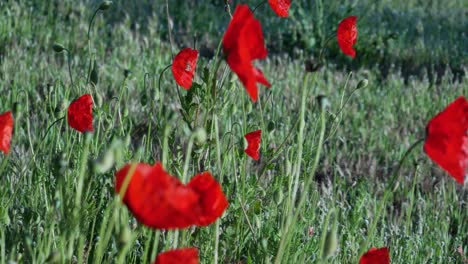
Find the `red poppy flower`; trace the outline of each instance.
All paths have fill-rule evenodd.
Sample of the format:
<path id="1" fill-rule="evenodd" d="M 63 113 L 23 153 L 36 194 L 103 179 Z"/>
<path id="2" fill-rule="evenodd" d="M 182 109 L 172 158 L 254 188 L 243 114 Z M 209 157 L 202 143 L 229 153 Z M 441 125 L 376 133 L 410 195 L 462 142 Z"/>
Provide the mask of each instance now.
<path id="1" fill-rule="evenodd" d="M 200 197 L 200 206 L 202 214 L 198 217 L 197 224 L 199 226 L 205 226 L 210 224 L 220 217 L 228 206 L 228 203 L 218 182 L 213 178 L 209 172 L 205 172 L 194 176 L 186 186 L 190 188 L 196 192 Z"/>
<path id="2" fill-rule="evenodd" d="M 258 59 L 264 59 L 267 55 L 267 51 L 265 47 L 263 35 L 260 22 L 254 18 L 253 14 L 247 5 L 238 5 L 223 37 L 223 49 L 226 56 L 226 60 L 232 71 L 236 73 L 253 101 L 255 102 L 258 97 L 258 93 L 257 82 L 269 87 L 271 85 L 260 70 L 253 66 L 252 61 Z"/>
<path id="3" fill-rule="evenodd" d="M 193 79 L 197 61 L 198 57 L 198 51 L 190 48 L 185 48 L 178 53 L 174 58 L 172 66 L 172 72 L 175 79 L 178 84 L 187 90 L 192 86 Z"/>
<path id="4" fill-rule="evenodd" d="M 198 250 L 195 248 L 186 248 L 182 249 L 177 249 L 168 251 L 158 254 L 158 255 L 154 264 L 198 264 L 199 262 Z"/>
<path id="5" fill-rule="evenodd" d="M 86 131 L 93 131 L 93 127 L 92 123 L 93 117 L 92 110 L 93 102 L 90 94 L 84 94 L 84 95 L 73 101 L 70 105 L 68 109 L 68 122 L 69 126 L 78 131 L 82 133 Z"/>
<path id="6" fill-rule="evenodd" d="M 424 150 L 429 157 L 452 176 L 458 182 L 463 184 L 468 174 L 468 101 L 465 97 L 461 96 L 448 105 L 445 109 L 430 120 L 426 127 L 426 137 L 424 146 Z"/>
<path id="7" fill-rule="evenodd" d="M 0 114 L 0 150 L 6 154 L 8 154 L 10 149 L 10 144 L 12 136 L 13 128 L 14 122 L 13 124 L 13 119 L 12 115 L 10 111 Z"/>
<path id="8" fill-rule="evenodd" d="M 268 2 L 275 13 L 280 17 L 288 17 L 289 15 L 289 11 L 288 13 L 291 3 L 291 1 L 289 0 L 268 0 Z"/>
<path id="9" fill-rule="evenodd" d="M 343 53 L 354 58 L 356 53 L 353 47 L 356 42 L 357 38 L 357 29 L 356 25 L 357 17 L 355 16 L 351 16 L 342 20 L 339 24 L 337 30 L 337 38 L 338 44 Z"/>
<path id="10" fill-rule="evenodd" d="M 259 160 L 259 152 L 261 140 L 261 130 L 257 130 L 247 134 L 244 136 L 247 141 L 248 145 L 244 152 L 255 160 Z"/>
<path id="11" fill-rule="evenodd" d="M 207 172 L 195 176 L 187 185 L 183 185 L 177 178 L 170 175 L 163 169 L 159 162 L 152 166 L 142 163 L 138 163 L 135 171 L 131 178 L 125 193 L 123 201 L 134 215 L 138 221 L 152 228 L 167 229 L 185 228 L 193 225 L 202 226 L 209 225 L 222 215 L 228 204 L 220 186 L 212 176 Z M 128 164 L 116 173 L 116 192 L 119 193 L 126 176 L 131 166 L 132 165 Z"/>
<path id="12" fill-rule="evenodd" d="M 388 249 L 385 247 L 377 249 L 378 248 L 372 248 L 360 258 L 359 264 L 389 264 L 390 262 L 390 258 Z"/>

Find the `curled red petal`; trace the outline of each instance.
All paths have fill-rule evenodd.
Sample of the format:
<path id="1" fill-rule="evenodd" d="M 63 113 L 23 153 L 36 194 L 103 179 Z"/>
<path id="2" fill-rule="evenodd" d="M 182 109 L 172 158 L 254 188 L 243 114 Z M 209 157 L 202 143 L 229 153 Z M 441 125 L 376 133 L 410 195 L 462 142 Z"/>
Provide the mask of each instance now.
<path id="1" fill-rule="evenodd" d="M 138 221 L 147 226 L 160 229 L 170 229 L 185 228 L 196 224 L 199 213 L 199 195 L 189 188 L 185 186 L 176 178 L 168 174 L 162 167 L 160 162 L 152 166 L 142 163 L 138 163 L 130 180 L 127 189 L 124 195 L 123 201 L 133 214 Z M 116 173 L 116 192 L 119 193 L 131 166 L 130 163 Z"/>
<path id="2" fill-rule="evenodd" d="M 193 177 L 187 185 L 190 188 L 200 195 L 200 202 L 201 212 L 197 224 L 199 226 L 206 226 L 212 223 L 221 216 L 228 206 L 228 202 L 223 192 L 221 187 L 217 181 L 213 178 L 209 172 L 204 172 Z"/>
<path id="3" fill-rule="evenodd" d="M 185 248 L 183 249 L 177 249 L 168 251 L 158 254 L 158 255 L 154 263 L 155 264 L 198 264 L 199 262 L 198 249 L 194 248 Z"/>
<path id="4" fill-rule="evenodd" d="M 252 61 L 265 58 L 268 54 L 265 46 L 264 39 L 260 22 L 254 18 L 253 14 L 247 5 L 238 5 L 223 37 L 223 49 L 226 56 L 226 60 L 232 71 L 237 75 L 254 103 L 258 97 L 258 90 L 257 83 L 261 83 L 269 87 L 269 83 L 261 72 L 253 66 Z"/>
<path id="5" fill-rule="evenodd" d="M 468 174 L 468 101 L 465 97 L 460 96 L 446 107 L 443 111 L 439 113 L 429 121 L 426 127 L 426 137 L 424 147 L 425 153 L 436 163 L 443 169 L 449 173 L 459 184 L 464 184 Z"/>
<path id="6" fill-rule="evenodd" d="M 8 154 L 10 150 L 10 145 L 12 137 L 14 123 L 12 113 L 10 111 L 0 114 L 0 150 L 6 154 Z"/>
<path id="7" fill-rule="evenodd" d="M 115 192 L 120 193 L 125 186 L 124 183 L 128 182 L 128 186 L 123 195 L 123 201 L 138 221 L 147 226 L 159 229 L 177 229 L 189 227 L 194 225 L 199 226 L 205 226 L 213 222 L 222 215 L 228 205 L 227 201 L 222 191 L 221 187 L 208 172 L 203 173 L 196 176 L 186 185 L 183 185 L 177 178 L 170 175 L 163 169 L 159 162 L 153 166 L 142 163 L 137 163 L 133 173 L 129 175 L 132 165 L 128 164 L 116 172 Z"/>
<path id="8" fill-rule="evenodd" d="M 288 17 L 289 15 L 289 10 L 291 3 L 291 1 L 289 0 L 268 0 L 268 2 L 273 11 L 280 17 Z"/>
<path id="9" fill-rule="evenodd" d="M 259 160 L 259 154 L 261 139 L 261 130 L 257 130 L 247 134 L 244 136 L 247 141 L 248 145 L 244 152 L 255 160 Z"/>
<path id="10" fill-rule="evenodd" d="M 390 257 L 388 249 L 385 247 L 377 249 L 378 248 L 372 248 L 367 252 L 360 258 L 359 264 L 389 264 L 390 262 Z"/>
<path id="11" fill-rule="evenodd" d="M 86 131 L 93 131 L 93 123 L 92 125 L 93 117 L 92 109 L 93 105 L 93 102 L 90 94 L 84 94 L 84 95 L 73 101 L 70 105 L 68 109 L 67 118 L 69 126 L 78 131 L 82 133 Z"/>
<path id="12" fill-rule="evenodd" d="M 198 51 L 194 49 L 189 48 L 185 48 L 178 53 L 174 58 L 171 69 L 175 80 L 176 80 L 177 84 L 188 90 L 192 85 L 198 57 Z"/>
<path id="13" fill-rule="evenodd" d="M 342 20 L 339 24 L 337 30 L 337 38 L 338 44 L 343 53 L 354 58 L 356 53 L 353 47 L 355 45 L 357 38 L 357 29 L 356 25 L 357 17 L 355 16 L 351 16 Z"/>

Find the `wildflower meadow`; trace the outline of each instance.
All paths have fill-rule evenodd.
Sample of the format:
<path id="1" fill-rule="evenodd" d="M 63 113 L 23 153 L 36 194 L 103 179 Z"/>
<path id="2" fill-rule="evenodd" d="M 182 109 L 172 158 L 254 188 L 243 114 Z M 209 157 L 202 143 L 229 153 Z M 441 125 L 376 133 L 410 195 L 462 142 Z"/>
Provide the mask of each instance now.
<path id="1" fill-rule="evenodd" d="M 111 1 L 89 0 L 78 1 L 0 0 L 0 263 L 144 263 L 167 264 L 226 263 L 348 263 L 371 264 L 404 263 L 468 263 L 468 112 L 466 3 L 459 0 L 433 1 L 373 1 L 237 0 L 191 1 L 171 0 Z"/>

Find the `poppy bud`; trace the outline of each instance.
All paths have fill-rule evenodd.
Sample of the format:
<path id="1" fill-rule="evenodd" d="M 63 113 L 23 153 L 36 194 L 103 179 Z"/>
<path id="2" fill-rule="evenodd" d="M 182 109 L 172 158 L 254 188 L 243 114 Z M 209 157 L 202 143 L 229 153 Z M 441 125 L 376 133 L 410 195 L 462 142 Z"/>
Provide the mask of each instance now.
<path id="1" fill-rule="evenodd" d="M 270 121 L 268 125 L 268 131 L 273 131 L 275 128 L 275 122 L 274 121 Z"/>
<path id="2" fill-rule="evenodd" d="M 334 254 L 337 249 L 338 246 L 337 229 L 335 224 L 332 229 L 328 232 L 327 233 L 325 241 L 325 245 L 323 254 L 324 258 L 326 258 L 330 257 Z"/>
<path id="3" fill-rule="evenodd" d="M 114 164 L 114 150 L 112 149 L 107 151 L 100 161 L 94 164 L 95 171 L 99 173 L 104 173 L 111 169 Z"/>
<path id="4" fill-rule="evenodd" d="M 142 106 L 146 106 L 148 101 L 148 97 L 146 92 L 144 92 L 140 98 L 140 102 Z"/>
<path id="5" fill-rule="evenodd" d="M 110 6 L 114 3 L 111 1 L 105 1 L 103 2 L 99 5 L 98 10 L 103 11 L 104 11 L 110 8 Z"/>
<path id="6" fill-rule="evenodd" d="M 55 52 L 60 53 L 64 51 L 65 49 L 61 44 L 55 43 L 54 43 L 52 47 Z"/>
<path id="7" fill-rule="evenodd" d="M 98 93 L 95 94 L 96 102 L 97 107 L 101 108 L 103 103 L 103 100 L 102 95 L 101 95 Z"/>
<path id="8" fill-rule="evenodd" d="M 121 246 L 124 246 L 131 241 L 132 236 L 131 232 L 128 227 L 124 227 L 121 231 L 119 237 L 119 242 Z"/>
<path id="9" fill-rule="evenodd" d="M 20 112 L 22 109 L 21 105 L 17 102 L 16 101 L 13 105 L 12 111 L 13 115 L 13 116 L 18 117 L 20 114 Z"/>
<path id="10" fill-rule="evenodd" d="M 330 104 L 327 97 L 324 95 L 320 95 L 316 97 L 317 100 L 322 110 L 323 109 L 324 109 L 330 106 Z"/>
<path id="11" fill-rule="evenodd" d="M 58 115 L 60 114 L 65 110 L 67 109 L 69 104 L 67 100 L 62 100 L 62 101 L 58 103 L 54 111 L 56 112 L 54 113 Z"/>
<path id="12" fill-rule="evenodd" d="M 323 66 L 320 63 L 312 59 L 308 59 L 310 60 L 306 60 L 305 65 L 305 71 L 308 72 L 316 72 Z"/>
<path id="13" fill-rule="evenodd" d="M 59 252 L 55 251 L 53 251 L 53 253 L 52 251 L 48 257 L 47 256 L 46 263 L 60 263 L 60 256 Z"/>
<path id="14" fill-rule="evenodd" d="M 281 204 L 284 198 L 284 195 L 282 191 L 279 191 L 275 194 L 277 194 L 276 197 L 276 204 L 279 205 Z"/>
<path id="15" fill-rule="evenodd" d="M 361 89 L 367 87 L 368 83 L 369 83 L 367 79 L 362 79 L 357 85 L 356 89 Z"/>
<path id="16" fill-rule="evenodd" d="M 90 82 L 94 85 L 96 86 L 98 82 L 98 72 L 96 60 L 94 60 L 93 66 L 92 70 L 90 74 Z"/>
<path id="17" fill-rule="evenodd" d="M 201 144 L 205 143 L 207 138 L 207 134 L 205 130 L 206 129 L 201 128 L 197 128 L 195 132 L 194 133 L 194 137 L 197 142 L 197 143 Z"/>
<path id="18" fill-rule="evenodd" d="M 124 77 L 127 78 L 130 76 L 131 72 L 129 69 L 125 69 L 124 72 Z"/>

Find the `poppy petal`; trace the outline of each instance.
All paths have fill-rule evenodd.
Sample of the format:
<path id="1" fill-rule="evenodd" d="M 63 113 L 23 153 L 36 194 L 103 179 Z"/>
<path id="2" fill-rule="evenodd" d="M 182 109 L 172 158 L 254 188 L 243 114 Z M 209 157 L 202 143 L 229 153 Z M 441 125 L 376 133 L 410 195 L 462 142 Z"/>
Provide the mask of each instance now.
<path id="1" fill-rule="evenodd" d="M 289 15 L 289 10 L 291 3 L 291 1 L 289 0 L 268 0 L 268 2 L 270 6 L 276 14 L 280 17 L 288 17 Z"/>
<path id="2" fill-rule="evenodd" d="M 84 95 L 73 101 L 70 105 L 68 109 L 67 118 L 69 126 L 78 131 L 84 133 L 82 132 L 88 131 L 93 132 L 93 123 L 92 125 L 93 117 L 92 109 L 93 105 L 93 102 L 90 94 L 84 94 Z"/>
<path id="3" fill-rule="evenodd" d="M 385 247 L 377 249 L 378 248 L 372 248 L 367 252 L 360 258 L 359 264 L 389 264 L 390 262 L 390 257 L 388 249 Z"/>
<path id="4" fill-rule="evenodd" d="M 259 154 L 261 139 L 261 130 L 257 130 L 247 134 L 244 136 L 247 141 L 248 145 L 244 152 L 255 160 L 259 160 Z"/>
<path id="5" fill-rule="evenodd" d="M 168 229 L 185 228 L 195 224 L 199 213 L 198 206 L 199 195 L 185 186 L 176 178 L 168 174 L 162 167 L 159 162 L 153 166 L 142 163 L 138 163 L 130 180 L 127 189 L 124 195 L 123 201 L 133 214 L 138 221 L 147 226 L 160 229 Z M 116 173 L 116 191 L 118 194 L 132 164 L 128 164 Z"/>
<path id="6" fill-rule="evenodd" d="M 5 152 L 3 153 L 8 154 L 10 150 L 10 145 L 12 137 L 13 128 L 14 124 L 12 114 L 10 111 L 0 114 L 0 151 Z"/>
<path id="7" fill-rule="evenodd" d="M 337 30 L 337 38 L 338 44 L 343 53 L 354 58 L 356 53 L 353 47 L 356 42 L 357 38 L 357 29 L 356 25 L 357 17 L 355 16 L 351 16 L 342 20 L 339 24 Z"/>
<path id="8" fill-rule="evenodd" d="M 198 264 L 199 262 L 198 249 L 194 248 L 185 248 L 183 249 L 177 249 L 168 251 L 158 254 L 158 255 L 154 263 L 155 264 Z"/>
<path id="9" fill-rule="evenodd" d="M 468 101 L 465 97 L 460 96 L 446 107 L 443 111 L 439 113 L 429 121 L 426 127 L 426 137 L 424 147 L 425 153 L 436 163 L 443 169 L 449 173 L 459 184 L 464 184 L 468 174 Z"/>
<path id="10" fill-rule="evenodd" d="M 269 87 L 271 86 L 263 74 L 253 66 L 252 61 L 265 58 L 268 54 L 265 46 L 264 39 L 260 22 L 254 18 L 254 16 L 247 5 L 238 5 L 223 37 L 223 49 L 226 56 L 226 62 L 234 73 L 236 73 L 254 103 L 258 97 L 258 91 L 257 82 Z"/>
<path id="11" fill-rule="evenodd" d="M 170 175 L 163 169 L 161 164 L 157 163 L 153 166 L 142 163 L 138 163 L 129 181 L 128 186 L 123 197 L 123 201 L 138 221 L 147 226 L 159 229 L 173 229 L 186 228 L 194 225 L 199 226 L 204 226 L 210 224 L 220 217 L 227 207 L 227 202 L 219 184 L 213 179 L 209 173 L 203 173 L 194 177 L 187 185 L 183 185 L 177 178 Z M 128 164 L 115 173 L 116 180 L 115 191 L 119 194 L 132 165 Z"/>
<path id="12" fill-rule="evenodd" d="M 172 71 L 175 81 L 176 79 L 177 84 L 188 90 L 192 85 L 198 57 L 198 51 L 194 49 L 189 48 L 185 48 L 178 53 L 174 58 L 172 66 Z"/>
<path id="13" fill-rule="evenodd" d="M 223 192 L 221 187 L 217 181 L 213 178 L 209 172 L 204 172 L 193 177 L 187 185 L 190 188 L 200 195 L 201 209 L 201 213 L 199 217 L 197 225 L 200 226 L 206 226 L 212 223 L 221 216 L 228 206 L 228 202 Z"/>

